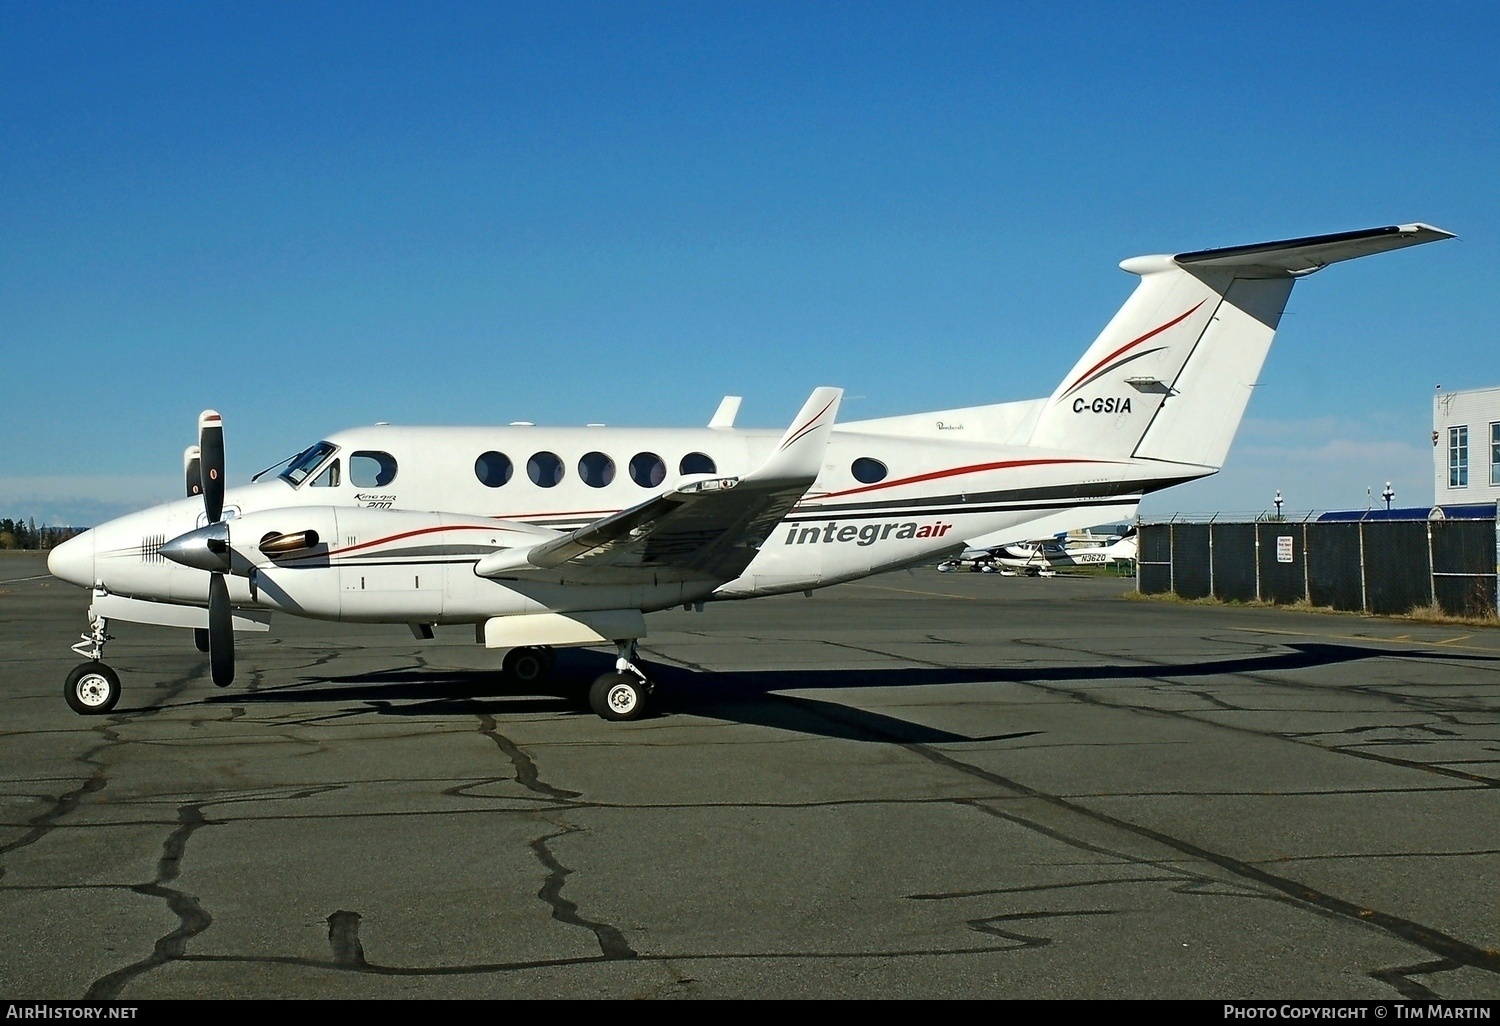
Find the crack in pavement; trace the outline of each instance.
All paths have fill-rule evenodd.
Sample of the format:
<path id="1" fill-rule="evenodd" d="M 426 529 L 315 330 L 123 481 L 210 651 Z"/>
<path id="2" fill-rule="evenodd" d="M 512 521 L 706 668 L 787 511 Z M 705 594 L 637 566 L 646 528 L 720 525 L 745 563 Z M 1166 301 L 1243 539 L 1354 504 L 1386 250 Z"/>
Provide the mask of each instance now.
<path id="1" fill-rule="evenodd" d="M 496 719 L 491 713 L 479 713 L 480 732 L 491 739 L 500 750 L 511 761 L 516 773 L 515 780 L 522 786 L 536 793 L 563 800 L 581 797 L 581 792 L 554 787 L 541 781 L 535 763 L 519 746 L 499 732 Z"/>
<path id="2" fill-rule="evenodd" d="M 1264 886 L 1308 912 L 1374 927 L 1400 940 L 1431 952 L 1444 962 L 1500 975 L 1500 951 L 1480 948 L 1413 920 L 1363 907 L 1236 858 L 1201 847 L 1183 839 L 1092 809 L 1086 805 L 1036 789 L 962 760 L 924 744 L 887 736 L 886 740 L 929 761 L 1106 826 L 1145 839 L 1220 868 L 1238 878 Z M 1113 851 L 976 802 L 968 803 L 999 818 L 1007 818 L 1054 839 L 1088 851 L 1118 857 L 1172 871 L 1172 867 Z M 1038 684 L 1044 691 L 1060 693 L 1084 703 L 1128 710 L 1133 709 L 1099 701 L 1094 696 Z M 879 737 L 879 731 L 849 709 L 849 723 L 873 737 Z M 1181 715 L 1175 711 L 1145 708 L 1137 711 L 1172 717 Z M 822 707 L 816 714 L 832 720 L 839 718 L 832 707 Z M 780 695 L 767 694 L 772 701 L 788 701 Z"/>
<path id="3" fill-rule="evenodd" d="M 179 827 L 171 833 L 164 843 L 156 878 L 152 883 L 136 885 L 131 888 L 136 893 L 165 900 L 169 910 L 180 920 L 177 928 L 157 941 L 150 956 L 100 978 L 87 988 L 85 998 L 89 1000 L 112 1000 L 117 998 L 125 986 L 144 973 L 181 957 L 187 940 L 209 928 L 213 919 L 199 904 L 197 898 L 167 885 L 179 877 L 187 841 L 196 830 L 208 823 L 199 805 L 186 805 L 179 808 Z"/>
<path id="4" fill-rule="evenodd" d="M 28 820 L 29 830 L 18 839 L 0 846 L 0 857 L 35 843 L 58 826 L 58 821 L 75 811 L 86 796 L 103 789 L 109 783 L 103 754 L 119 745 L 132 743 L 121 737 L 117 729 L 135 719 L 155 715 L 197 676 L 207 664 L 204 660 L 197 671 L 160 683 L 158 687 L 167 689 L 167 694 L 159 697 L 157 703 L 138 710 L 127 710 L 111 713 L 104 722 L 96 724 L 90 728 L 104 740 L 75 757 L 75 761 L 91 767 L 91 772 L 79 786 L 58 796 L 48 808 Z M 7 870 L 0 864 L 0 880 Z"/>
<path id="5" fill-rule="evenodd" d="M 128 890 L 141 895 L 164 900 L 170 912 L 178 918 L 178 927 L 157 940 L 149 956 L 97 979 L 86 989 L 85 998 L 92 1000 L 111 1000 L 117 998 L 125 987 L 142 975 L 162 965 L 184 959 L 187 941 L 208 929 L 213 923 L 212 917 L 200 904 L 198 898 L 170 885 L 180 877 L 188 842 L 198 829 L 214 824 L 203 813 L 207 806 L 263 801 L 274 796 L 258 793 L 238 797 L 178 806 L 178 825 L 164 841 L 156 876 L 151 882 L 129 886 Z M 280 796 L 284 800 L 296 800 L 343 789 L 344 785 L 314 785 Z"/>
<path id="6" fill-rule="evenodd" d="M 554 920 L 570 925 L 582 927 L 593 932 L 600 946 L 604 960 L 636 959 L 638 955 L 625 939 L 623 933 L 613 926 L 585 919 L 580 916 L 576 904 L 562 897 L 562 890 L 567 878 L 574 871 L 560 864 L 550 849 L 547 842 L 580 831 L 580 827 L 570 826 L 533 840 L 530 847 L 549 872 L 538 896 L 551 907 Z"/>
<path id="7" fill-rule="evenodd" d="M 1388 913 L 1373 910 L 1320 891 L 1301 882 L 1277 875 L 1234 857 L 1206 849 L 1187 841 L 1027 786 L 921 745 L 905 744 L 905 748 L 933 762 L 988 781 L 1110 827 L 1146 839 L 1221 868 L 1242 879 L 1260 884 L 1286 895 L 1302 905 L 1358 923 L 1371 925 L 1401 940 L 1428 951 L 1446 961 L 1500 975 L 1500 951 L 1482 949 L 1420 923 Z"/>

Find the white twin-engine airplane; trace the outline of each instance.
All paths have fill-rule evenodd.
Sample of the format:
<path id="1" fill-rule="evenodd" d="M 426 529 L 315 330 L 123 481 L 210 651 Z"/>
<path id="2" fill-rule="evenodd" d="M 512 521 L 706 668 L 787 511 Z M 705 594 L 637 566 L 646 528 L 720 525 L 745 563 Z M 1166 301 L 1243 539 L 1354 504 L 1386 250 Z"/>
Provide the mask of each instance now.
<path id="1" fill-rule="evenodd" d="M 557 646 L 616 645 L 616 669 L 592 683 L 589 705 L 606 720 L 629 720 L 643 715 L 652 687 L 635 654 L 650 612 L 711 601 L 807 591 L 938 558 L 977 538 L 1034 526 L 1026 537 L 1132 517 L 1143 494 L 1214 473 L 1222 465 L 1295 280 L 1330 263 L 1452 237 L 1422 223 L 1255 245 L 1125 260 L 1120 266 L 1141 278 L 1128 300 L 1049 398 L 838 424 L 840 389 L 816 388 L 784 433 L 737 429 L 733 396 L 703 429 L 371 426 L 333 434 L 291 458 L 277 476 L 226 491 L 222 423 L 212 410 L 200 416 L 198 445 L 185 453 L 187 498 L 112 520 L 54 548 L 47 564 L 55 577 L 93 590 L 88 631 L 75 649 L 86 661 L 67 678 L 65 698 L 78 714 L 107 713 L 120 697 L 120 678 L 101 659 L 110 620 L 193 628 L 218 686 L 232 681 L 234 630 L 266 630 L 273 610 L 318 619 L 403 624 L 427 638 L 436 625 L 473 624 L 483 645 L 507 650 L 504 667 L 518 682 L 540 682 Z"/>

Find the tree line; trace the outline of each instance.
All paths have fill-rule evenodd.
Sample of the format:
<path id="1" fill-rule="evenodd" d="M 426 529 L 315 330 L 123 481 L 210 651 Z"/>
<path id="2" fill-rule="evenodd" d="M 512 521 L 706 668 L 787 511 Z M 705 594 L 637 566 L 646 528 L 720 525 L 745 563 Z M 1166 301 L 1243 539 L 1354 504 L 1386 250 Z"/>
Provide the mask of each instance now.
<path id="1" fill-rule="evenodd" d="M 34 517 L 26 520 L 0 518 L 0 550 L 47 550 L 82 532 L 82 528 L 48 526 L 44 524 L 39 527 Z"/>

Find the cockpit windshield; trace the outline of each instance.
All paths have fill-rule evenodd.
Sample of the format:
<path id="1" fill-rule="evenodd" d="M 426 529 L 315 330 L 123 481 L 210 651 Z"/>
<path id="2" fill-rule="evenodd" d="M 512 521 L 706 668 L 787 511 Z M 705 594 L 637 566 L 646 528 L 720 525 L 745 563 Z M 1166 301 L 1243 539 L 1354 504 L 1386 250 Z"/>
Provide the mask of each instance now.
<path id="1" fill-rule="evenodd" d="M 286 469 L 278 476 L 287 481 L 295 487 L 299 485 L 338 448 L 331 443 L 326 441 L 320 441 L 292 458 Z"/>

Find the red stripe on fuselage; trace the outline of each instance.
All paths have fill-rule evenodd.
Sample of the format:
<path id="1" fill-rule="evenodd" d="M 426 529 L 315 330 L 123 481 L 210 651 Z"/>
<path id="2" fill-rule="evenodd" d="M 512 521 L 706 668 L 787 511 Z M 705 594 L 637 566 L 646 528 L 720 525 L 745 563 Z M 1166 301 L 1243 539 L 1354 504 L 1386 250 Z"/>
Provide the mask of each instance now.
<path id="1" fill-rule="evenodd" d="M 1116 461 L 1057 458 L 1004 461 L 947 469 L 846 490 L 809 496 L 811 501 L 840 497 L 949 477 L 1020 467 L 1046 465 L 1111 463 Z"/>
<path id="2" fill-rule="evenodd" d="M 347 554 L 354 551 L 426 534 L 460 530 L 488 532 L 493 531 L 505 531 L 510 529 L 498 524 L 493 527 L 481 525 L 444 525 L 413 530 L 354 545 L 339 549 L 329 549 L 328 556 Z"/>

